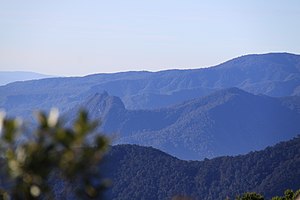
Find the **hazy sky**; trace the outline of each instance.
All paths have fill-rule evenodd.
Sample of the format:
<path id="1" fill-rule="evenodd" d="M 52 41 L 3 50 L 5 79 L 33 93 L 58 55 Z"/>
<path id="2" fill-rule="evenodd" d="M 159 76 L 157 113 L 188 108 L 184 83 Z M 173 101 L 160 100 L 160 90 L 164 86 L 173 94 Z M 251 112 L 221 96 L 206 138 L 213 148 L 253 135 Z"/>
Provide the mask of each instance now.
<path id="1" fill-rule="evenodd" d="M 0 0 L 0 70 L 16 71 L 14 70 L 31 71 L 55 75 L 82 75 L 103 72 L 110 72 L 134 70 L 148 70 L 155 71 L 170 68 L 195 68 L 211 66 L 235 57 L 247 54 L 273 52 L 288 52 L 300 54 L 300 0 L 180 0 L 111 0 L 107 1 L 95 0 L 78 1 L 74 0 L 51 0 L 47 1 L 15 0 Z"/>

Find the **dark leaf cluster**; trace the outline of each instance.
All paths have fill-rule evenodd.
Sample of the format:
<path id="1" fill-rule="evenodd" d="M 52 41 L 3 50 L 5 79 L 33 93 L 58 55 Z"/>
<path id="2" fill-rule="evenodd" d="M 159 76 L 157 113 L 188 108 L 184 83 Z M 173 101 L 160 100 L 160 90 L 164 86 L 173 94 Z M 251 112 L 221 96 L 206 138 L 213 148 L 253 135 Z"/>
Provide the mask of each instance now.
<path id="1" fill-rule="evenodd" d="M 64 127 L 58 117 L 58 111 L 54 109 L 48 115 L 44 113 L 38 113 L 38 126 L 32 135 L 22 140 L 23 132 L 16 119 L 3 118 L 1 121 L 2 126 L 0 143 L 1 161 L 1 184 L 2 188 L 1 191 L 2 199 L 40 199 L 44 198 L 49 199 L 56 199 L 57 191 L 54 191 L 54 185 L 61 181 L 63 185 L 76 184 L 76 194 L 79 199 L 89 199 L 98 198 L 103 192 L 107 185 L 100 172 L 99 163 L 102 159 L 108 147 L 109 139 L 101 134 L 94 134 L 92 139 L 88 141 L 88 136 L 94 131 L 98 124 L 96 121 L 89 120 L 87 113 L 82 110 L 78 115 L 71 128 Z"/>

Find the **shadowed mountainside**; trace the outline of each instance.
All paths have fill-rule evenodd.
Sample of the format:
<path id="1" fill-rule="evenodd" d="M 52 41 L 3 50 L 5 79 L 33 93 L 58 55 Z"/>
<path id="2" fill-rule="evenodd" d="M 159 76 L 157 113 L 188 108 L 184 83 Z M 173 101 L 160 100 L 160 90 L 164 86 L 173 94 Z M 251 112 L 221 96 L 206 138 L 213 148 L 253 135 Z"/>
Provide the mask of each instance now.
<path id="1" fill-rule="evenodd" d="M 176 105 L 161 109 L 147 110 L 128 110 L 118 97 L 111 96 L 107 93 L 97 94 L 93 96 L 82 104 L 73 108 L 66 114 L 66 118 L 71 119 L 80 107 L 86 108 L 93 119 L 102 119 L 102 125 L 103 131 L 109 134 L 117 134 L 116 143 L 125 143 L 152 146 L 173 155 L 183 159 L 202 159 L 206 157 L 212 157 L 224 155 L 236 155 L 242 153 L 246 153 L 252 150 L 259 150 L 283 140 L 287 140 L 300 133 L 300 105 L 300 97 L 275 98 L 262 95 L 255 95 L 236 88 L 221 90 L 207 96 L 198 98 Z"/>

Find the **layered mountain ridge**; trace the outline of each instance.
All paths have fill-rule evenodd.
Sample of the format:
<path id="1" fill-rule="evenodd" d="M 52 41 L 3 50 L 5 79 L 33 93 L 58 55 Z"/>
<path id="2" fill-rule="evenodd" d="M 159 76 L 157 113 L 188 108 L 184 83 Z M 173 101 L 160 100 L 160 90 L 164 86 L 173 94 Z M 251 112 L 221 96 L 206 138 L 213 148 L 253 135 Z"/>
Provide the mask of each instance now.
<path id="1" fill-rule="evenodd" d="M 210 95 L 187 101 L 183 103 L 165 108 L 149 110 L 127 110 L 119 98 L 108 95 L 108 93 L 96 94 L 80 106 L 75 108 L 82 107 L 89 111 L 92 119 L 102 119 L 102 127 L 104 132 L 118 136 L 114 143 L 125 143 L 152 146 L 182 159 L 194 159 L 198 160 L 207 157 L 212 157 L 224 155 L 235 155 L 248 152 L 254 150 L 262 149 L 269 145 L 272 145 L 280 141 L 289 139 L 300 133 L 300 113 L 298 107 L 300 103 L 300 97 L 282 98 L 276 98 L 263 95 L 255 95 L 236 88 L 230 88 L 214 92 Z M 78 109 L 72 109 L 68 116 L 75 116 Z"/>
<path id="2" fill-rule="evenodd" d="M 106 91 L 113 95 L 121 98 L 124 103 L 126 108 L 133 109 L 148 109 L 159 108 L 179 103 L 183 101 L 206 95 L 214 91 L 230 87 L 237 87 L 249 92 L 256 94 L 263 94 L 271 96 L 283 96 L 300 95 L 300 55 L 284 53 L 269 53 L 271 54 L 252 55 L 248 55 L 233 59 L 214 67 L 198 69 L 184 70 L 171 70 L 155 72 L 126 72 L 110 74 L 98 74 L 82 77 L 54 78 L 13 83 L 0 87 L 0 107 L 5 109 L 14 115 L 29 116 L 29 110 L 38 109 L 49 109 L 54 106 L 59 108 L 62 111 L 66 111 L 85 100 L 88 96 Z"/>
<path id="3" fill-rule="evenodd" d="M 54 78 L 11 83 L 0 87 L 0 110 L 6 110 L 8 116 L 21 116 L 30 122 L 33 110 L 49 111 L 50 107 L 58 107 L 67 121 L 66 126 L 73 120 L 79 109 L 83 108 L 87 110 L 91 119 L 102 120 L 101 130 L 113 138 L 114 144 L 124 144 L 112 147 L 107 159 L 108 173 L 114 182 L 114 186 L 107 195 L 112 199 L 170 199 L 173 195 L 181 194 L 194 197 L 196 199 L 224 199 L 248 191 L 263 192 L 267 198 L 280 194 L 287 188 L 298 189 L 300 177 L 299 136 L 288 142 L 284 142 L 259 152 L 252 152 L 243 156 L 238 155 L 262 149 L 273 144 L 293 138 L 300 133 L 300 55 L 284 53 L 271 53 L 259 55 L 246 55 L 209 68 L 185 70 L 171 70 L 156 72 L 126 72 L 110 74 L 98 74 L 82 77 Z M 202 161 L 184 161 L 179 159 L 190 160 L 204 160 Z M 136 145 L 151 146 L 153 147 L 142 147 Z M 220 156 L 226 156 L 208 160 Z"/>
<path id="4" fill-rule="evenodd" d="M 110 74 L 99 74 L 82 77 L 54 78 L 13 83 L 0 87 L 0 109 L 5 110 L 9 116 L 20 116 L 30 121 L 34 110 L 47 110 L 55 106 L 71 120 L 80 107 L 86 108 L 93 119 L 102 119 L 104 131 L 117 136 L 114 142 L 144 145 L 150 145 L 183 159 L 199 159 L 224 155 L 234 155 L 260 149 L 280 141 L 291 138 L 300 132 L 299 124 L 300 56 L 286 53 L 271 53 L 259 55 L 248 55 L 233 59 L 217 66 L 203 69 L 179 70 L 171 70 L 156 72 L 126 72 Z"/>

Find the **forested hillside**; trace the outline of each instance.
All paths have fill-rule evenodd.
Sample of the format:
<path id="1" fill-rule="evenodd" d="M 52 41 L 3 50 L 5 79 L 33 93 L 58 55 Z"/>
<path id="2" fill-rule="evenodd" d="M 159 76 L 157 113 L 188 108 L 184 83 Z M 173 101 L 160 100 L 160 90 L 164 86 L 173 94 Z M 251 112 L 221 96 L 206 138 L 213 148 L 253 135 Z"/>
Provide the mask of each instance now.
<path id="1" fill-rule="evenodd" d="M 236 195 L 251 191 L 257 192 L 262 194 L 268 199 L 273 196 L 280 195 L 288 188 L 295 190 L 299 189 L 300 185 L 300 136 L 287 142 L 282 142 L 272 147 L 269 147 L 264 150 L 250 153 L 245 155 L 233 157 L 229 156 L 216 158 L 211 160 L 207 159 L 203 161 L 187 161 L 179 160 L 158 150 L 148 147 L 144 147 L 133 145 L 118 145 L 113 147 L 110 152 L 106 161 L 106 171 L 113 180 L 113 185 L 108 193 L 109 199 L 120 199 L 125 200 L 142 199 L 146 200 L 159 199 L 169 199 L 173 196 L 178 195 L 186 195 L 201 200 L 223 200 L 228 197 L 233 200 Z"/>

